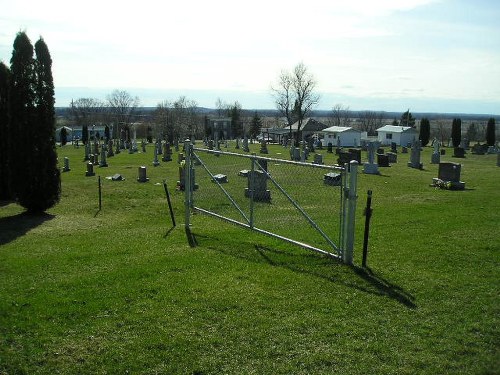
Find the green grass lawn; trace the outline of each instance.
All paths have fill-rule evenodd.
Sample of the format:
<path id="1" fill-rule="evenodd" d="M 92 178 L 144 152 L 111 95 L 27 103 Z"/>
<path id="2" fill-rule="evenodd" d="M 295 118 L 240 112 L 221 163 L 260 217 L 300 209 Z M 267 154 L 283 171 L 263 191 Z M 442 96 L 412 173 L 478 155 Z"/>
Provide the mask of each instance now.
<path id="1" fill-rule="evenodd" d="M 85 177 L 84 149 L 58 148 L 61 165 L 63 156 L 69 156 L 71 171 L 62 174 L 62 194 L 60 203 L 41 217 L 26 217 L 19 205 L 3 203 L 0 207 L 0 374 L 64 373 L 205 374 L 499 374 L 500 370 L 499 338 L 500 292 L 500 168 L 496 166 L 496 155 L 467 155 L 466 159 L 453 159 L 449 148 L 442 161 L 462 162 L 462 180 L 467 184 L 464 191 L 441 190 L 430 187 L 438 166 L 430 164 L 432 148 L 425 148 L 422 157 L 424 171 L 407 168 L 409 154 L 398 154 L 398 163 L 381 169 L 382 175 L 359 175 L 355 264 L 360 265 L 364 222 L 363 209 L 368 188 L 373 191 L 373 212 L 369 246 L 368 270 L 346 266 L 317 254 L 199 214 L 192 216 L 192 230 L 198 246 L 190 248 L 184 230 L 183 193 L 174 190 L 179 168 L 175 161 L 152 167 L 153 151 L 151 144 L 146 153 L 129 155 L 126 151 L 108 159 L 109 168 L 95 168 L 96 177 Z M 172 227 L 162 182 L 166 178 L 178 226 Z M 138 166 L 147 164 L 149 183 L 137 183 Z M 97 174 L 102 178 L 102 210 L 98 210 Z M 279 146 L 270 146 L 270 158 L 288 154 Z M 121 173 L 126 181 L 112 182 L 104 177 Z M 325 153 L 325 162 L 332 165 L 335 156 Z"/>

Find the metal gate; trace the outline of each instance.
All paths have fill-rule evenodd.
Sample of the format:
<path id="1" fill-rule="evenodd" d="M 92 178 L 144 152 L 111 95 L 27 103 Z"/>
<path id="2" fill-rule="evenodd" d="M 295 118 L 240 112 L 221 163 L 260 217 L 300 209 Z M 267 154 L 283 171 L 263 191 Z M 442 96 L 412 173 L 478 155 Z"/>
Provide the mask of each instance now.
<path id="1" fill-rule="evenodd" d="M 187 140 L 184 145 L 185 157 L 182 168 L 181 187 L 185 192 L 185 227 L 189 229 L 191 212 L 199 212 L 300 246 L 339 259 L 348 264 L 352 264 L 353 258 L 354 230 L 356 199 L 357 162 L 353 161 L 343 167 L 302 162 L 238 153 L 226 152 L 195 147 Z M 289 150 L 283 148 L 284 154 Z"/>

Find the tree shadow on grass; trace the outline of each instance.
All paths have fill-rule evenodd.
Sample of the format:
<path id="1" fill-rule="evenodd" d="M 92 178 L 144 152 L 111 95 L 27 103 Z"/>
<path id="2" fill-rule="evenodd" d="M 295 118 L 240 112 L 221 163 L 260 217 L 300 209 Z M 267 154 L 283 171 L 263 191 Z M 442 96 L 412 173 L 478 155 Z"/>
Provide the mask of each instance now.
<path id="1" fill-rule="evenodd" d="M 202 240 L 199 246 L 205 246 L 209 249 L 240 259 L 257 263 L 265 263 L 275 267 L 280 267 L 298 273 L 322 279 L 335 284 L 353 288 L 362 292 L 392 299 L 411 309 L 417 308 L 414 297 L 403 289 L 378 275 L 369 268 L 350 267 L 328 257 L 312 252 L 305 251 L 301 252 L 283 250 L 269 247 L 258 244 L 253 245 L 256 252 L 248 251 L 248 247 L 240 246 L 212 246 L 202 242 L 218 242 L 214 237 L 196 235 L 192 231 L 188 237 L 198 245 L 197 237 Z"/>
<path id="2" fill-rule="evenodd" d="M 0 246 L 4 245 L 26 234 L 28 231 L 41 225 L 45 222 L 53 219 L 55 216 L 47 213 L 37 214 L 29 214 L 25 212 L 12 216 L 0 218 Z"/>

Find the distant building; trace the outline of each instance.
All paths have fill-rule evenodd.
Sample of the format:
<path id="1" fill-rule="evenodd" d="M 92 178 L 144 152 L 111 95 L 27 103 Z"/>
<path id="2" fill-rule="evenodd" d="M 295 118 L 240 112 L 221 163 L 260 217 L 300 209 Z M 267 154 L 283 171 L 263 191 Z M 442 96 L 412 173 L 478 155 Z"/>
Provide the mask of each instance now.
<path id="1" fill-rule="evenodd" d="M 302 121 L 302 125 L 300 130 L 302 135 L 301 140 L 306 140 L 318 133 L 328 126 L 312 118 L 306 118 Z M 298 121 L 291 125 L 292 126 L 287 126 L 286 129 L 293 134 L 297 133 L 298 127 Z"/>
<path id="2" fill-rule="evenodd" d="M 400 126 L 392 125 L 386 125 L 376 130 L 378 135 L 378 141 L 383 145 L 389 145 L 393 142 L 401 146 L 407 146 L 413 142 L 414 140 L 418 139 L 418 132 L 415 128 L 409 127 Z"/>
<path id="3" fill-rule="evenodd" d="M 330 142 L 334 147 L 359 147 L 361 144 L 362 132 L 351 127 L 332 126 L 328 128 L 324 129 L 320 132 L 323 136 L 322 141 L 322 145 L 327 147 Z"/>

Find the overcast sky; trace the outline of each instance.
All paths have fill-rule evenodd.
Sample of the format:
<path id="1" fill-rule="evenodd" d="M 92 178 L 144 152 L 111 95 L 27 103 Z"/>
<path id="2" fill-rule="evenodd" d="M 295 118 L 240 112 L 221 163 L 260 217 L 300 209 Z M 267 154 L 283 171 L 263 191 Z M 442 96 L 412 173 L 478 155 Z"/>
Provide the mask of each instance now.
<path id="1" fill-rule="evenodd" d="M 339 102 L 355 110 L 363 109 L 401 111 L 462 112 L 500 114 L 500 0 L 316 0 L 298 1 L 258 0 L 246 1 L 224 0 L 144 0 L 135 2 L 95 0 L 81 2 L 25 0 L 21 1 L 0 0 L 0 59 L 9 66 L 13 42 L 18 31 L 26 31 L 33 44 L 42 35 L 52 55 L 57 106 L 67 106 L 71 98 L 92 97 L 103 99 L 114 89 L 124 89 L 141 99 L 141 104 L 152 106 L 165 99 L 174 100 L 183 94 L 202 106 L 213 107 L 218 97 L 227 102 L 239 101 L 244 108 L 275 108 L 270 88 L 282 70 L 289 70 L 302 61 L 317 80 L 317 91 L 322 97 L 319 109 L 330 109 Z"/>

